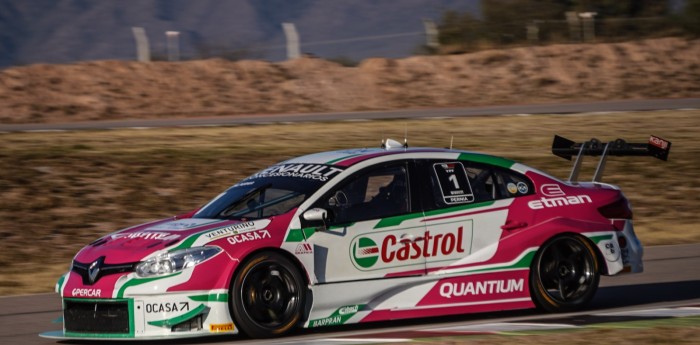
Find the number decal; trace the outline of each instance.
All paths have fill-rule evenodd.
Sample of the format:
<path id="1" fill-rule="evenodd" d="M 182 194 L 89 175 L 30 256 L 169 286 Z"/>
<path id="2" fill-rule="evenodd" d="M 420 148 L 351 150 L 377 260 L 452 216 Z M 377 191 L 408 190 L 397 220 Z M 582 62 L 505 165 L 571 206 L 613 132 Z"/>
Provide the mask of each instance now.
<path id="1" fill-rule="evenodd" d="M 452 182 L 454 184 L 454 188 L 457 189 L 461 188 L 459 186 L 459 184 L 456 175 L 452 174 L 453 175 L 449 175 L 448 180 Z"/>
<path id="2" fill-rule="evenodd" d="M 473 192 L 471 188 L 465 168 L 461 162 L 446 162 L 433 164 L 433 169 L 438 182 L 443 201 L 445 204 L 452 205 L 458 204 L 471 203 L 475 200 Z"/>

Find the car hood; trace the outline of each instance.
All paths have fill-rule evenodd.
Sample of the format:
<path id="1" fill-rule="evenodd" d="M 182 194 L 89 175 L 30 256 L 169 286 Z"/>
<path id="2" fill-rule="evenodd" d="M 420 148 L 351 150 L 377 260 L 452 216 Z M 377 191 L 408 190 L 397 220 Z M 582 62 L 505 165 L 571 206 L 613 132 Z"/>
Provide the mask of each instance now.
<path id="1" fill-rule="evenodd" d="M 268 225 L 270 221 L 266 219 L 251 221 L 226 220 L 193 218 L 177 219 L 170 218 L 125 229 L 105 236 L 85 247 L 76 255 L 75 260 L 82 263 L 90 263 L 104 256 L 104 263 L 109 264 L 131 263 L 140 261 L 152 253 L 168 248 L 186 248 L 193 244 L 198 238 L 213 239 L 227 235 L 263 228 Z"/>

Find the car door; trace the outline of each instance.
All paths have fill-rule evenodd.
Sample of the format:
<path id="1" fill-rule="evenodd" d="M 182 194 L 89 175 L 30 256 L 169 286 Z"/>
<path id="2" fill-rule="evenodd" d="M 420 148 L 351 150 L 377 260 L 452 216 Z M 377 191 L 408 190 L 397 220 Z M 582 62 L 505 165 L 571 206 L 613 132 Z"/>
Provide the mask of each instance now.
<path id="1" fill-rule="evenodd" d="M 417 206 L 410 170 L 412 165 L 410 161 L 400 161 L 375 166 L 361 170 L 340 182 L 316 202 L 313 207 L 327 210 L 330 219 L 323 229 L 318 229 L 309 240 L 314 246 L 314 261 L 316 277 L 319 283 L 326 283 L 423 275 L 425 267 L 421 238 L 425 232 L 425 227 L 422 223 L 423 214 Z"/>
<path id="2" fill-rule="evenodd" d="M 423 221 L 427 228 L 424 240 L 431 250 L 426 261 L 427 274 L 437 274 L 448 273 L 450 269 L 472 263 L 485 261 L 493 257 L 498 247 L 498 242 L 504 230 L 500 228 L 506 223 L 510 201 L 503 194 L 495 168 L 487 165 L 455 160 L 424 160 L 417 165 L 421 175 L 425 179 L 423 205 L 426 215 Z"/>

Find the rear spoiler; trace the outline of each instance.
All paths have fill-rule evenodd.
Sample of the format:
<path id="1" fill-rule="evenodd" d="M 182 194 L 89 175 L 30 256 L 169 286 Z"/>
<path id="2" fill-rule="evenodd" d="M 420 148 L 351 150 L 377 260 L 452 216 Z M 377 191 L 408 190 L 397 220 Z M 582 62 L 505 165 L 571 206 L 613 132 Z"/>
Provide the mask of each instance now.
<path id="1" fill-rule="evenodd" d="M 628 143 L 622 139 L 618 139 L 607 143 L 603 143 L 599 140 L 594 138 L 589 141 L 578 143 L 557 135 L 555 135 L 552 145 L 552 153 L 567 160 L 572 160 L 572 156 L 577 156 L 568 181 L 577 181 L 579 172 L 582 162 L 583 156 L 601 156 L 596 170 L 593 177 L 593 182 L 600 182 L 601 180 L 607 157 L 611 155 L 616 156 L 651 156 L 662 160 L 667 161 L 671 146 L 671 142 L 656 136 L 650 136 L 647 143 Z"/>

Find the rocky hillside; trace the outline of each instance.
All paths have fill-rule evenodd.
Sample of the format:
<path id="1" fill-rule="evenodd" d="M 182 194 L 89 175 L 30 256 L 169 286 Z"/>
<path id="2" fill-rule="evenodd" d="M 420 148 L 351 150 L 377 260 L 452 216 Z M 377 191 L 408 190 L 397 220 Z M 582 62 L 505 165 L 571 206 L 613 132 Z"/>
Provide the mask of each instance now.
<path id="1" fill-rule="evenodd" d="M 181 62 L 151 62 L 98 61 L 64 65 L 33 65 L 0 70 L 0 123 L 53 122 L 182 116 L 205 116 L 238 114 L 349 111 L 427 107 L 448 107 L 478 105 L 640 98 L 700 97 L 700 40 L 666 38 L 613 44 L 571 44 L 507 49 L 448 56 L 418 56 L 402 59 L 366 59 L 358 67 L 345 67 L 322 59 L 308 58 L 278 63 L 255 61 L 232 62 L 218 59 Z"/>

